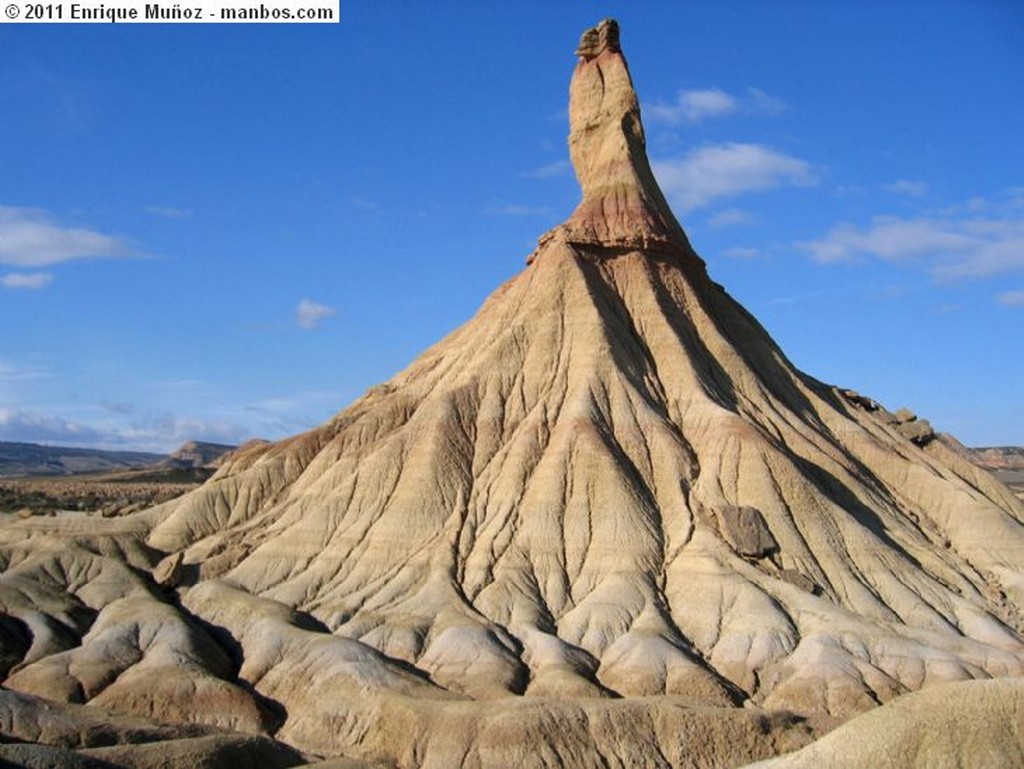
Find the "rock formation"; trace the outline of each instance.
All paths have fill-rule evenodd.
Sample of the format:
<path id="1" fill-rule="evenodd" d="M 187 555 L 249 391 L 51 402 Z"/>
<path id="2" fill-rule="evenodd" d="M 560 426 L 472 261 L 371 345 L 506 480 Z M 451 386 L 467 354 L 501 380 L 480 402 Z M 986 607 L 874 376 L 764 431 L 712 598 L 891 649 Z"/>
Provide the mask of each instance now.
<path id="1" fill-rule="evenodd" d="M 582 200 L 568 221 L 541 239 L 542 248 L 547 240 L 558 237 L 569 243 L 607 248 L 629 248 L 649 253 L 660 252 L 685 254 L 692 261 L 700 263 L 656 182 L 647 159 L 645 139 L 638 102 L 625 59 L 620 50 L 618 24 L 609 19 L 584 34 L 577 53 L 581 58 L 576 67 L 570 86 L 570 155 L 582 192 Z"/>
<path id="2" fill-rule="evenodd" d="M 241 448 L 201 488 L 179 499 L 115 520 L 75 517 L 6 521 L 0 529 L 0 605 L 18 642 L 4 686 L 31 695 L 218 728 L 267 733 L 308 754 L 393 761 L 402 766 L 591 766 L 613 760 L 632 766 L 732 766 L 801 746 L 813 737 L 813 724 L 845 719 L 904 693 L 942 682 L 1024 674 L 1024 505 L 985 472 L 862 396 L 820 382 L 794 368 L 756 320 L 710 279 L 650 173 L 639 109 L 613 21 L 584 34 L 570 90 L 570 151 L 584 198 L 569 220 L 542 236 L 524 271 L 493 293 L 473 319 L 323 425 L 289 440 Z"/>
<path id="3" fill-rule="evenodd" d="M 174 468 L 215 468 L 222 464 L 225 457 L 238 448 L 237 446 L 197 441 L 188 441 L 171 454 L 163 463 L 166 466 Z"/>

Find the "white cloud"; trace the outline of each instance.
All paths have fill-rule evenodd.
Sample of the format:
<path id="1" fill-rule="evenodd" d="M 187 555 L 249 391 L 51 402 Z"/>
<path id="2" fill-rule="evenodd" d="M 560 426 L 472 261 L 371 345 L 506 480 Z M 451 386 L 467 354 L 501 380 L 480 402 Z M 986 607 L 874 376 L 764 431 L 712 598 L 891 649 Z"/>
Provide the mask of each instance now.
<path id="1" fill-rule="evenodd" d="M 676 205 L 687 211 L 703 207 L 719 199 L 739 196 L 751 192 L 767 190 L 786 185 L 808 186 L 818 183 L 809 163 L 762 145 L 745 143 L 728 143 L 701 147 L 678 159 L 657 161 L 653 165 L 653 169 L 663 189 Z"/>
<path id="2" fill-rule="evenodd" d="M 191 210 L 163 206 L 151 205 L 144 208 L 145 212 L 158 216 L 171 219 L 178 219 L 189 218 L 192 214 Z"/>
<path id="3" fill-rule="evenodd" d="M 35 290 L 40 289 L 52 282 L 54 276 L 50 273 L 42 272 L 35 272 L 33 273 L 9 273 L 0 278 L 0 283 L 4 288 L 13 289 L 24 289 Z"/>
<path id="4" fill-rule="evenodd" d="M 303 299 L 299 303 L 295 311 L 296 321 L 301 328 L 308 329 L 313 329 L 317 327 L 321 321 L 336 314 L 335 309 L 308 299 Z"/>
<path id="5" fill-rule="evenodd" d="M 849 261 L 868 256 L 895 263 L 923 263 L 932 274 L 941 278 L 978 278 L 1024 269 L 1024 218 L 1019 215 L 976 217 L 966 213 L 960 216 L 904 218 L 889 216 L 875 216 L 867 227 L 859 227 L 846 223 L 837 225 L 822 239 L 799 243 L 798 247 L 810 253 L 819 262 Z"/>
<path id="6" fill-rule="evenodd" d="M 239 444 L 253 436 L 247 428 L 224 419 L 205 419 L 193 417 L 152 416 L 144 420 L 135 422 L 128 426 L 117 426 L 103 432 L 109 446 L 127 445 L 140 447 L 145 450 L 164 451 L 173 449 L 187 441 L 194 440 L 228 444 Z"/>
<path id="7" fill-rule="evenodd" d="M 126 256 L 132 254 L 132 249 L 127 242 L 120 238 L 77 227 L 65 227 L 54 223 L 46 212 L 34 209 L 0 206 L 0 263 L 20 267 L 38 267 L 82 258 Z"/>
<path id="8" fill-rule="evenodd" d="M 747 89 L 745 96 L 739 97 L 730 94 L 718 88 L 695 90 L 682 90 L 677 93 L 674 101 L 670 103 L 657 102 L 645 109 L 645 115 L 649 121 L 655 123 L 659 122 L 671 125 L 694 124 L 710 119 L 724 116 L 738 112 L 770 114 L 776 114 L 786 109 L 786 104 L 782 100 L 772 96 L 760 89 L 751 87 Z"/>
<path id="9" fill-rule="evenodd" d="M 102 440 L 102 434 L 91 427 L 55 416 L 22 411 L 21 409 L 9 407 L 0 407 L 0 439 L 11 441 L 81 444 L 89 444 Z"/>
<path id="10" fill-rule="evenodd" d="M 571 166 L 568 160 L 561 159 L 522 173 L 522 177 L 541 179 L 546 179 L 561 176 L 566 174 L 570 171 Z"/>
<path id="11" fill-rule="evenodd" d="M 758 218 L 752 213 L 738 209 L 732 208 L 717 212 L 709 217 L 708 223 L 711 227 L 718 228 L 722 228 L 740 225 L 750 225 L 758 223 Z"/>
<path id="12" fill-rule="evenodd" d="M 1024 307 L 1024 290 L 1015 290 L 1013 291 L 1009 291 L 998 294 L 996 298 L 997 302 L 1006 306 L 1019 307 Z"/>
<path id="13" fill-rule="evenodd" d="M 717 117 L 734 112 L 740 107 L 735 98 L 718 88 L 711 89 L 678 91 L 674 102 L 670 104 L 656 103 L 645 110 L 647 117 L 653 121 L 659 121 L 673 125 L 684 123 L 696 123 L 706 119 Z"/>
<path id="14" fill-rule="evenodd" d="M 927 194 L 929 188 L 926 182 L 900 179 L 890 184 L 883 185 L 884 190 L 897 194 L 905 195 L 913 197 L 921 197 Z"/>
<path id="15" fill-rule="evenodd" d="M 924 219 L 905 219 L 887 216 L 875 216 L 869 227 L 863 230 L 849 224 L 841 224 L 833 228 L 824 239 L 799 244 L 819 262 L 830 262 L 846 261 L 860 255 L 870 255 L 890 261 L 899 261 L 938 252 L 962 251 L 971 247 L 973 240 L 943 222 Z"/>
<path id="16" fill-rule="evenodd" d="M 159 452 L 167 452 L 190 440 L 197 440 L 238 445 L 252 436 L 248 428 L 224 420 L 207 420 L 189 417 L 153 416 L 128 424 L 89 424 L 57 415 L 0 406 L 0 440 L 28 442 L 110 449 L 126 449 Z"/>

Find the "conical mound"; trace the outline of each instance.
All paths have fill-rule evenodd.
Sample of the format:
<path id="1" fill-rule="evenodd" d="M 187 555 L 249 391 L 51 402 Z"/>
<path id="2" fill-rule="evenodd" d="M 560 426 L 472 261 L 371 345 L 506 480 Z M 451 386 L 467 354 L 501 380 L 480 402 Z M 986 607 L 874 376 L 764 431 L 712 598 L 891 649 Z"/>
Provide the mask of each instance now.
<path id="1" fill-rule="evenodd" d="M 286 441 L 240 452 L 199 490 L 145 513 L 72 534 L 83 551 L 151 568 L 181 586 L 183 616 L 201 618 L 242 651 L 239 679 L 287 712 L 277 736 L 304 750 L 382 755 L 376 718 L 414 734 L 466 727 L 468 702 L 525 695 L 513 711 L 541 731 L 567 729 L 557 708 L 541 718 L 526 701 L 572 703 L 600 743 L 595 699 L 666 694 L 681 702 L 728 707 L 744 704 L 844 717 L 933 682 L 1024 674 L 1020 607 L 1024 605 L 1024 508 L 1007 490 L 914 422 L 797 371 L 754 318 L 708 277 L 650 172 L 639 109 L 613 21 L 585 33 L 570 91 L 570 150 L 584 198 L 568 221 L 544 235 L 524 271 L 496 291 L 473 319 L 321 427 Z M 11 675 L 6 686 L 47 696 L 42 658 Z M 4 539 L 24 559 L 29 523 Z M 452 700 L 432 716 L 409 702 Z M 667 723 L 656 700 L 644 700 L 651 723 Z M 385 697 L 393 704 L 358 707 L 352 698 Z M 57 665 L 74 692 L 74 665 Z"/>

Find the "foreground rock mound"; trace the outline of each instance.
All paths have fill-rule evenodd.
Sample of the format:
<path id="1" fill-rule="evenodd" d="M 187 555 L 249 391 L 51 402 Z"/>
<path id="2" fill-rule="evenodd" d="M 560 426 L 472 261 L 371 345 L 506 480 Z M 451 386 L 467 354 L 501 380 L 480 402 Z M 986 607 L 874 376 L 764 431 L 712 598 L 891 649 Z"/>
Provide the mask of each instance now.
<path id="1" fill-rule="evenodd" d="M 865 766 L 880 769 L 957 769 L 962 766 L 977 769 L 1011 769 L 1024 767 L 1024 679 L 1003 679 L 946 684 L 904 696 L 890 704 L 855 718 L 819 741 L 790 755 L 752 765 L 749 769 L 817 769 L 822 766 L 837 769 L 858 769 Z"/>
<path id="2" fill-rule="evenodd" d="M 137 717 L 121 716 L 100 708 L 56 704 L 27 695 L 0 690 L 0 724 L 4 744 L 0 744 L 0 766 L 54 768 L 113 769 L 120 766 L 138 769 L 231 769 L 242 766 L 258 766 L 262 769 L 281 769 L 307 764 L 306 758 L 296 751 L 265 737 L 233 733 L 203 726 L 155 724 Z"/>
<path id="3" fill-rule="evenodd" d="M 472 320 L 322 426 L 283 442 L 242 447 L 195 492 L 142 513 L 111 520 L 77 517 L 9 522 L 0 529 L 0 603 L 20 644 L 8 657 L 7 687 L 39 696 L 274 736 L 314 756 L 347 755 L 406 766 L 594 766 L 614 759 L 631 766 L 731 766 L 799 747 L 812 738 L 811 723 L 846 718 L 912 690 L 943 682 L 1024 674 L 1021 609 L 1024 604 L 1024 507 L 1006 488 L 938 440 L 926 440 L 868 398 L 820 382 L 795 369 L 756 320 L 710 279 L 658 188 L 648 164 L 640 111 L 613 21 L 584 34 L 570 91 L 570 150 L 584 198 L 568 221 L 542 236 L 526 270 L 496 291 Z"/>

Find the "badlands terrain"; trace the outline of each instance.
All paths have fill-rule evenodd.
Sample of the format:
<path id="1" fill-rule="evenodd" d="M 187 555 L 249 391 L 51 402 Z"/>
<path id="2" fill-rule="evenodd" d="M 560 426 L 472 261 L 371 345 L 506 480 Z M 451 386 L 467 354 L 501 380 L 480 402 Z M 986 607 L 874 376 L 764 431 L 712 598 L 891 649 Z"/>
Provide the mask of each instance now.
<path id="1" fill-rule="evenodd" d="M 1023 766 L 1024 504 L 918 416 L 798 371 L 752 316 L 713 281 L 663 197 L 648 165 L 641 115 L 614 21 L 585 32 L 570 87 L 570 153 L 583 196 L 569 220 L 542 235 L 523 272 L 492 293 L 474 318 L 320 427 L 283 441 L 239 449 L 198 489 L 146 509 L 118 515 L 7 516 L 0 526 L 1 758 L 28 766 L 205 766 L 594 767 L 733 767 L 768 758 L 767 766 Z"/>

